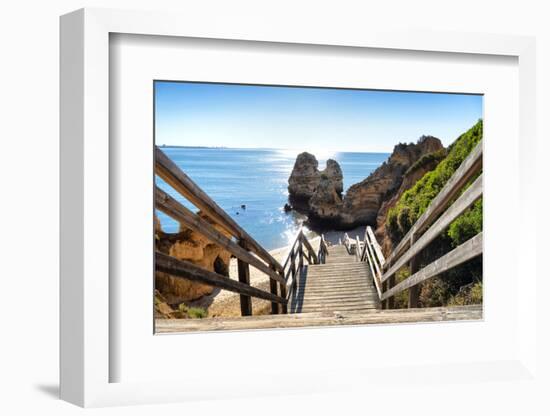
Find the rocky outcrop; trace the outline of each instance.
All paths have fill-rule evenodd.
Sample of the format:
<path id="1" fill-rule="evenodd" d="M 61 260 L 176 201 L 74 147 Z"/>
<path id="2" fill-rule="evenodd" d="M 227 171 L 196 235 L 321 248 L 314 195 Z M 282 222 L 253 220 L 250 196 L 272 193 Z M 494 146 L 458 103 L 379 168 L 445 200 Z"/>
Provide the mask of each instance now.
<path id="1" fill-rule="evenodd" d="M 289 201 L 292 207 L 300 211 L 305 212 L 309 211 L 309 203 L 319 186 L 321 181 L 328 182 L 323 185 L 332 188 L 340 197 L 343 190 L 343 175 L 338 163 L 331 159 L 327 160 L 326 167 L 322 172 L 318 168 L 318 162 L 315 156 L 307 152 L 303 152 L 297 156 L 293 169 L 288 181 Z"/>
<path id="2" fill-rule="evenodd" d="M 405 174 L 412 165 L 426 155 L 443 149 L 440 140 L 431 136 L 422 136 L 416 144 L 397 144 L 388 160 L 364 180 L 350 187 L 346 193 L 340 218 L 340 226 L 346 228 L 352 228 L 356 226 L 365 224 L 376 225 L 378 213 L 384 201 L 391 199 L 401 186 Z"/>
<path id="3" fill-rule="evenodd" d="M 440 140 L 431 136 L 423 136 L 415 143 L 396 145 L 388 160 L 362 181 L 351 186 L 342 199 L 343 183 L 342 172 L 337 162 L 331 160 L 327 161 L 327 168 L 322 172 L 318 171 L 316 158 L 308 153 L 303 153 L 298 156 L 292 173 L 289 179 L 289 198 L 299 198 L 302 202 L 307 201 L 305 208 L 310 224 L 337 229 L 350 229 L 360 225 L 368 225 L 376 226 L 379 215 L 385 215 L 396 195 L 411 187 L 428 169 L 433 169 L 437 163 L 430 155 L 444 151 Z"/>
<path id="4" fill-rule="evenodd" d="M 163 233 L 157 219 L 155 220 L 156 249 L 181 260 L 185 260 L 195 264 L 207 270 L 214 271 L 227 277 L 231 254 L 212 243 L 200 234 L 182 226 L 178 233 Z M 161 272 L 155 272 L 155 284 L 156 288 L 169 304 L 178 304 L 184 301 L 191 301 L 212 293 L 213 287 L 197 282 L 177 277 Z M 230 237 L 221 227 L 213 224 L 217 230 Z M 199 212 L 202 218 L 210 222 L 209 218 Z"/>

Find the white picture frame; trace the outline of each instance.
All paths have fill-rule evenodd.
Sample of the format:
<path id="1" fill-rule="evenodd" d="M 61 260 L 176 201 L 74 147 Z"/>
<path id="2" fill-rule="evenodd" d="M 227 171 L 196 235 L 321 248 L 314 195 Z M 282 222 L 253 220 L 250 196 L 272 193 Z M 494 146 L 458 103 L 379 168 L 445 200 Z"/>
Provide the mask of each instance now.
<path id="1" fill-rule="evenodd" d="M 521 382 L 536 382 L 536 264 L 527 243 L 536 240 L 536 217 L 526 214 L 533 203 L 533 183 L 527 174 L 535 163 L 535 42 L 533 38 L 503 35 L 382 31 L 352 28 L 345 32 L 314 26 L 305 32 L 298 27 L 281 27 L 272 21 L 244 21 L 238 26 L 223 20 L 206 23 L 185 15 L 98 9 L 83 9 L 61 17 L 61 358 L 61 398 L 81 406 L 98 406 L 192 400 L 199 399 L 329 391 L 347 388 L 351 385 L 336 380 L 352 380 L 355 386 L 375 394 L 375 380 L 386 384 L 398 376 L 404 380 L 397 388 L 405 389 L 419 383 L 449 383 L 439 373 L 442 368 L 452 371 L 460 382 L 478 383 L 503 379 Z M 308 45 L 436 52 L 444 54 L 500 55 L 518 58 L 519 76 L 519 207 L 521 232 L 518 243 L 517 259 L 522 265 L 522 288 L 518 296 L 518 324 L 513 353 L 494 361 L 464 362 L 441 362 L 437 365 L 419 363 L 415 369 L 382 367 L 365 372 L 348 366 L 304 374 L 298 386 L 285 384 L 288 373 L 266 371 L 266 383 L 246 382 L 246 375 L 258 370 L 240 366 L 241 378 L 229 387 L 223 379 L 212 382 L 207 392 L 193 387 L 192 383 L 168 381 L 113 382 L 110 368 L 119 357 L 110 346 L 110 308 L 113 308 L 109 278 L 113 261 L 110 257 L 110 171 L 113 167 L 109 152 L 109 105 L 110 89 L 109 68 L 110 34 L 121 34 L 273 42 Z M 402 378 L 407 371 L 415 376 Z M 165 337 L 164 343 L 170 343 L 170 337 Z"/>

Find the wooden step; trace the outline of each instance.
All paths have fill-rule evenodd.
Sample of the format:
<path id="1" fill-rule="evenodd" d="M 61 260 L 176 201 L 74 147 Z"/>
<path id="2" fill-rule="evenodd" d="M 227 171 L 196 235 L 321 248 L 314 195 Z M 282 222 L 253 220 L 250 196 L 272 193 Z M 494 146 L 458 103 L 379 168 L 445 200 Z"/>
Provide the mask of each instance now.
<path id="1" fill-rule="evenodd" d="M 344 246 L 331 246 L 325 264 L 308 265 L 301 276 L 297 279 L 296 286 L 290 300 L 289 310 L 293 313 L 305 312 L 358 311 L 376 310 L 380 308 L 380 303 L 377 292 L 374 286 L 370 268 L 367 263 L 357 261 L 355 255 L 349 255 Z"/>
<path id="2" fill-rule="evenodd" d="M 336 301 L 341 302 L 365 300 L 376 302 L 374 301 L 373 296 L 369 296 L 364 294 L 349 294 L 345 296 L 329 296 L 328 294 L 325 296 L 320 295 L 314 296 L 308 296 L 306 297 L 302 296 L 298 296 L 294 298 L 297 301 L 301 300 L 310 302 L 315 301 L 321 301 L 323 300 L 327 302 L 331 302 Z"/>

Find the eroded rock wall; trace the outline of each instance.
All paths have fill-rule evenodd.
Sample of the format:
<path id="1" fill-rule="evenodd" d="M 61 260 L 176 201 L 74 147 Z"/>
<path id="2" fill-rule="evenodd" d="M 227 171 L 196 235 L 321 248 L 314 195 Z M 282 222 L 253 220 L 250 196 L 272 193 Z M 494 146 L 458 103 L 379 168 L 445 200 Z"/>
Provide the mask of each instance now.
<path id="1" fill-rule="evenodd" d="M 216 245 L 212 243 L 200 234 L 182 226 L 178 233 L 164 233 L 160 228 L 160 223 L 155 218 L 156 240 L 156 249 L 178 259 L 188 261 L 210 271 L 214 271 L 220 274 L 228 276 L 229 272 L 230 253 Z M 212 293 L 214 287 L 201 283 L 174 276 L 161 272 L 155 272 L 155 287 L 170 304 L 174 304 L 194 300 Z M 213 224 L 216 229 L 229 237 L 227 233 L 220 227 Z M 198 213 L 202 218 L 212 223 L 204 214 Z"/>

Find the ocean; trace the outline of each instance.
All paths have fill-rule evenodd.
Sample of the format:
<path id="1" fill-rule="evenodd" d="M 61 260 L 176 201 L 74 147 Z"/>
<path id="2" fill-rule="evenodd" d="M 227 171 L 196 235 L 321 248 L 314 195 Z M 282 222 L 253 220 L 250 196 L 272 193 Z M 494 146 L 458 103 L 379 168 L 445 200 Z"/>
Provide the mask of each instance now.
<path id="1" fill-rule="evenodd" d="M 288 198 L 288 181 L 298 152 L 294 150 L 274 149 L 193 148 L 162 147 L 163 151 L 196 183 L 245 230 L 265 248 L 269 250 L 289 245 L 304 217 L 294 212 L 285 213 L 283 208 Z M 388 153 L 325 152 L 316 155 L 320 170 L 324 169 L 327 158 L 332 158 L 338 162 L 343 172 L 344 192 L 352 185 L 364 179 L 389 157 Z M 193 211 L 198 211 L 195 207 L 157 177 L 157 185 Z M 164 232 L 178 232 L 179 224 L 162 213 L 157 212 Z"/>

